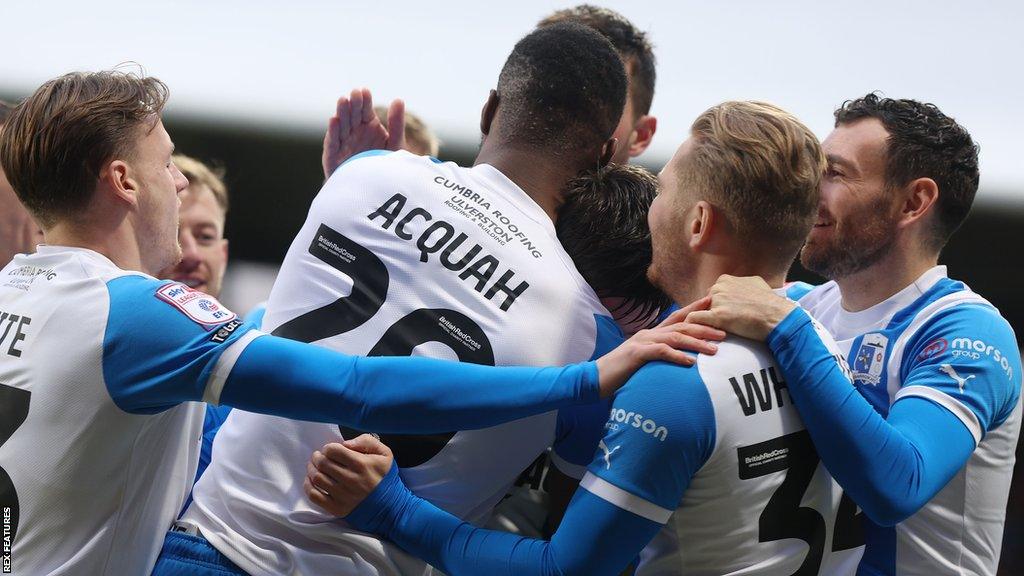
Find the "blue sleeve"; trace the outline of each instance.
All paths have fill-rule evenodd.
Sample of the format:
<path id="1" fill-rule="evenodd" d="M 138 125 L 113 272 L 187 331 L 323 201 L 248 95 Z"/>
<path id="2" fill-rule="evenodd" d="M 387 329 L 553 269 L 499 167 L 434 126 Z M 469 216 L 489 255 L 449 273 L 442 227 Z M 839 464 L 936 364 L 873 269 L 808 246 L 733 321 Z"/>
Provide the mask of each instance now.
<path id="1" fill-rule="evenodd" d="M 151 414 L 165 410 L 185 401 L 203 400 L 213 368 L 224 351 L 253 329 L 253 325 L 243 323 L 212 298 L 178 283 L 161 281 L 141 276 L 124 276 L 108 282 L 109 309 L 106 329 L 103 337 L 102 366 L 106 387 L 115 403 L 128 413 Z"/>
<path id="2" fill-rule="evenodd" d="M 257 327 L 261 327 L 266 311 L 266 302 L 262 302 L 255 306 L 243 316 L 243 321 L 248 322 Z"/>
<path id="3" fill-rule="evenodd" d="M 595 360 L 611 351 L 621 344 L 625 339 L 623 334 L 620 328 L 611 317 L 602 315 L 594 315 L 596 329 L 595 340 L 595 349 L 591 356 L 591 360 Z"/>
<path id="4" fill-rule="evenodd" d="M 577 480 L 582 478 L 587 466 L 591 461 L 605 432 L 604 428 L 611 408 L 611 401 L 606 399 L 590 404 L 567 407 L 559 410 L 556 428 L 555 440 L 552 447 L 552 462 L 562 473 Z"/>
<path id="5" fill-rule="evenodd" d="M 482 574 L 493 576 L 572 576 L 611 576 L 619 574 L 654 536 L 662 525 L 621 509 L 583 490 L 577 490 L 559 528 L 550 541 L 531 539 L 508 533 L 478 528 L 413 495 L 402 483 L 394 466 L 375 491 L 345 519 L 357 529 L 381 535 L 451 576 L 476 576 Z"/>
<path id="6" fill-rule="evenodd" d="M 497 367 L 419 357 L 358 357 L 345 355 L 320 347 L 272 336 L 264 335 L 252 341 L 241 353 L 227 377 L 220 402 L 248 411 L 272 414 L 295 419 L 337 423 L 383 433 L 435 433 L 482 428 L 575 404 L 594 402 L 599 397 L 597 368 L 593 362 L 551 368 Z"/>
<path id="7" fill-rule="evenodd" d="M 714 411 L 708 391 L 696 367 L 682 367 L 661 362 L 652 362 L 637 372 L 616 395 L 605 425 L 604 435 L 580 485 L 601 497 L 609 498 L 630 510 L 664 524 L 676 508 L 691 479 L 711 455 L 715 442 L 716 429 Z"/>
<path id="8" fill-rule="evenodd" d="M 987 306 L 971 304 L 956 306 L 939 313 L 915 334 L 912 342 L 906 347 L 900 367 L 902 387 L 895 398 L 921 397 L 941 405 L 959 418 L 978 443 L 987 432 L 1002 424 L 1010 415 L 1019 398 L 1021 383 L 1020 354 L 1012 328 L 995 310 Z"/>
<path id="9" fill-rule="evenodd" d="M 823 342 L 810 317 L 797 307 L 769 335 L 768 344 L 785 376 L 789 391 L 822 460 L 830 472 L 873 522 L 882 525 L 893 525 L 909 517 L 932 498 L 964 464 L 974 448 L 974 438 L 951 412 L 924 398 L 909 398 L 896 402 L 885 420 L 854 387 L 844 365 L 837 360 Z"/>
<path id="10" fill-rule="evenodd" d="M 530 575 L 618 575 L 654 537 L 675 509 L 692 476 L 706 460 L 714 444 L 714 420 L 708 394 L 695 369 L 684 369 L 654 362 L 640 371 L 624 386 L 614 401 L 609 427 L 580 490 L 576 491 L 560 527 L 549 542 L 474 527 L 414 496 L 401 483 L 394 468 L 376 490 L 346 519 L 358 529 L 378 533 L 449 574 Z M 645 411 L 635 428 L 632 420 L 615 418 L 617 410 L 632 414 Z M 665 429 L 646 422 L 660 417 Z"/>
<path id="11" fill-rule="evenodd" d="M 805 282 L 796 281 L 789 283 L 785 286 L 787 298 L 794 301 L 798 301 L 815 288 L 816 287 Z"/>
<path id="12" fill-rule="evenodd" d="M 125 412 L 153 414 L 185 401 L 206 400 L 250 411 L 299 419 L 335 423 L 392 433 L 433 433 L 485 427 L 578 403 L 596 402 L 599 394 L 596 364 L 587 363 L 551 368 L 494 367 L 425 358 L 393 357 L 364 358 L 345 355 L 320 347 L 262 334 L 225 311 L 214 299 L 175 283 L 166 283 L 142 277 L 123 277 L 108 283 L 111 303 L 103 351 L 103 373 L 110 396 Z"/>
<path id="13" fill-rule="evenodd" d="M 586 467 L 593 457 L 599 441 L 604 433 L 603 429 L 610 409 L 610 400 L 603 400 L 590 404 L 572 406 L 559 410 L 552 456 L 553 464 L 567 476 L 577 479 L 581 478 Z M 590 359 L 595 360 L 612 350 L 625 340 L 620 328 L 609 316 L 595 315 L 596 329 L 595 350 Z"/>

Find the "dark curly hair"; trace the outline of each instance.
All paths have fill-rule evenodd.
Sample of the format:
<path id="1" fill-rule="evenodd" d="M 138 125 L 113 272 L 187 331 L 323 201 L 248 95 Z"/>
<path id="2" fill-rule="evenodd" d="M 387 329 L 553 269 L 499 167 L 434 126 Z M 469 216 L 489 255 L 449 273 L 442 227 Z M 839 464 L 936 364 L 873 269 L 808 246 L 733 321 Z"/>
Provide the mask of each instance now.
<path id="1" fill-rule="evenodd" d="M 583 4 L 570 8 L 559 10 L 539 22 L 538 28 L 561 22 L 578 22 L 597 30 L 609 40 L 625 62 L 631 64 L 630 72 L 634 111 L 634 115 L 638 118 L 649 113 L 652 104 L 656 79 L 656 62 L 652 45 L 645 32 L 640 30 L 621 14 L 612 10 L 587 4 Z"/>
<path id="2" fill-rule="evenodd" d="M 561 23 L 535 30 L 518 41 L 500 73 L 497 89 L 499 100 L 499 139 L 511 146 L 525 146 L 547 151 L 579 170 L 595 164 L 601 146 L 612 134 L 619 121 L 625 104 L 627 81 L 624 68 L 611 43 L 599 33 L 578 23 Z"/>
<path id="3" fill-rule="evenodd" d="M 657 193 L 657 180 L 653 174 L 636 165 L 613 165 L 585 173 L 570 181 L 567 187 L 566 202 L 560 209 L 556 226 L 558 237 L 580 273 L 600 297 L 619 297 L 627 299 L 622 310 L 611 310 L 619 317 L 642 318 L 664 309 L 671 303 L 669 298 L 647 280 L 647 271 L 652 259 L 651 234 L 646 215 Z"/>
<path id="4" fill-rule="evenodd" d="M 978 146 L 972 139 L 967 130 L 932 104 L 909 99 L 881 98 L 874 92 L 860 98 L 847 101 L 835 112 L 836 126 L 847 124 L 866 118 L 877 118 L 889 133 L 885 177 L 887 185 L 891 188 L 901 187 L 918 178 L 931 178 L 938 185 L 937 213 L 932 239 L 934 249 L 941 249 L 966 218 L 973 202 L 979 183 Z"/>

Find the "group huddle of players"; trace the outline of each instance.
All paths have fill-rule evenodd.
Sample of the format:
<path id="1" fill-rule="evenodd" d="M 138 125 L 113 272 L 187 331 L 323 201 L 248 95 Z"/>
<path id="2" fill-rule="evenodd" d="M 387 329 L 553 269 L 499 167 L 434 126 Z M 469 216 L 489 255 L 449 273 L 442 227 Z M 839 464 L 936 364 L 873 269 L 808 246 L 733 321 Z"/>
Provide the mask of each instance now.
<path id="1" fill-rule="evenodd" d="M 822 142 L 793 115 L 768 103 L 730 100 L 699 115 L 671 160 L 657 177 L 628 164 L 654 137 L 654 57 L 647 37 L 618 13 L 586 5 L 552 14 L 515 45 L 482 109 L 482 145 L 472 168 L 403 150 L 405 119 L 401 101 L 378 117 L 366 88 L 339 100 L 324 142 L 325 181 L 285 258 L 265 309 L 242 320 L 214 299 L 220 280 L 175 269 L 185 247 L 205 243 L 203 227 L 182 236 L 195 202 L 160 117 L 168 89 L 157 79 L 119 72 L 71 73 L 47 82 L 14 109 L 0 134 L 0 163 L 18 198 L 42 229 L 43 241 L 32 254 L 18 254 L 0 271 L 0 572 L 17 574 L 608 575 L 982 575 L 996 572 L 1021 415 L 1021 358 L 1012 329 L 993 306 L 937 264 L 941 250 L 968 213 L 978 186 L 978 149 L 966 130 L 932 104 L 867 95 L 840 105 L 834 131 Z M 817 287 L 785 280 L 797 257 L 829 282 Z M 222 219 L 227 206 L 223 190 L 212 191 Z M 210 183 L 201 167 L 186 172 Z"/>

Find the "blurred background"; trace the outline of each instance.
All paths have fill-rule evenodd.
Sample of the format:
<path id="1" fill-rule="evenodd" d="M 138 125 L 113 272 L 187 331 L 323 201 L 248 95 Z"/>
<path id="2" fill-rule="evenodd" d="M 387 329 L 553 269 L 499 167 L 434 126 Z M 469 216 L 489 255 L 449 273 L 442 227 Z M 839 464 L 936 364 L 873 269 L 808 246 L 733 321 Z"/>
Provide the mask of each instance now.
<path id="1" fill-rule="evenodd" d="M 322 182 L 319 146 L 336 98 L 355 87 L 370 86 L 379 105 L 399 97 L 442 138 L 440 158 L 470 164 L 477 150 L 479 111 L 512 45 L 544 16 L 577 2 L 523 0 L 502 5 L 460 0 L 439 3 L 306 0 L 286 5 L 258 0 L 180 1 L 172 3 L 3 1 L 0 99 L 18 101 L 47 79 L 69 71 L 107 69 L 130 60 L 167 83 L 172 93 L 164 121 L 179 151 L 225 168 L 232 206 L 226 222 L 231 256 L 221 301 L 241 313 L 267 297 L 280 261 Z M 823 139 L 831 129 L 833 108 L 869 91 L 933 102 L 968 128 L 981 147 L 981 187 L 971 216 L 942 256 L 951 276 L 965 281 L 999 307 L 1020 335 L 1024 320 L 1020 235 L 1024 222 L 1024 176 L 1017 139 L 1024 125 L 1017 108 L 1024 81 L 1020 68 L 1024 55 L 1024 3 L 1013 0 L 969 3 L 954 0 L 838 3 L 806 2 L 629 2 L 610 0 L 593 3 L 615 9 L 649 33 L 658 59 L 658 79 L 651 113 L 658 118 L 658 133 L 639 163 L 658 171 L 686 136 L 690 122 L 704 109 L 728 98 L 770 101 L 797 114 Z M 1019 464 L 1009 510 L 1000 574 L 1024 574 L 1024 482 Z M 821 281 L 796 268 L 794 278 Z"/>

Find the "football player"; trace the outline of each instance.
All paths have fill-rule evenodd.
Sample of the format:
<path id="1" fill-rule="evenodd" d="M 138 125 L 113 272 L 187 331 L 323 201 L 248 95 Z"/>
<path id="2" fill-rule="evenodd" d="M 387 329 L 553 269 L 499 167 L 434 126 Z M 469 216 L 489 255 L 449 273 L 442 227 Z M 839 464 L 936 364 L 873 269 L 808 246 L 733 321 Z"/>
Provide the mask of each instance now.
<path id="1" fill-rule="evenodd" d="M 791 393 L 825 464 L 865 513 L 864 529 L 867 547 L 859 573 L 870 575 L 981 575 L 996 574 L 1021 417 L 1021 356 L 1013 330 L 993 305 L 962 282 L 948 278 L 945 266 L 938 265 L 940 251 L 969 213 L 979 182 L 978 149 L 967 130 L 932 104 L 867 95 L 847 102 L 835 112 L 836 126 L 823 145 L 829 161 L 816 222 L 800 257 L 805 266 L 831 280 L 799 300 L 800 308 L 772 296 L 754 279 L 725 278 L 712 292 L 715 307 L 700 319 L 769 343 L 790 383 Z M 822 321 L 852 361 L 852 380 L 836 370 L 797 380 L 797 375 L 816 369 L 824 354 L 807 322 L 807 312 Z"/>

